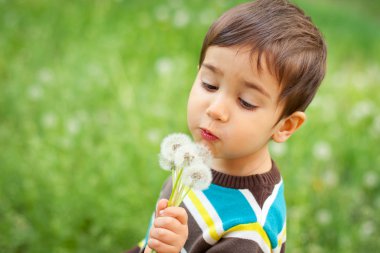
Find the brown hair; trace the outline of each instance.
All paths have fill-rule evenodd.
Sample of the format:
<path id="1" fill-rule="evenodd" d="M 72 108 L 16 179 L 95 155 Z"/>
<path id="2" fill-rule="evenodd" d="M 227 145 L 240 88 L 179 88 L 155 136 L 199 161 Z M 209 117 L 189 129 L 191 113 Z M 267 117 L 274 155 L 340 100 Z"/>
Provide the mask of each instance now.
<path id="1" fill-rule="evenodd" d="M 270 72 L 275 75 L 281 86 L 281 91 L 278 102 L 284 102 L 282 117 L 286 117 L 297 111 L 304 111 L 312 100 L 325 74 L 327 49 L 322 35 L 312 22 L 310 17 L 307 17 L 301 9 L 285 0 L 259 0 L 239 5 L 227 11 L 211 25 L 205 37 L 200 55 L 199 66 L 203 63 L 208 47 L 213 46 L 229 47 L 234 46 L 250 46 L 251 54 L 258 53 L 257 64 L 259 70 L 261 69 L 260 58 L 264 56 Z"/>

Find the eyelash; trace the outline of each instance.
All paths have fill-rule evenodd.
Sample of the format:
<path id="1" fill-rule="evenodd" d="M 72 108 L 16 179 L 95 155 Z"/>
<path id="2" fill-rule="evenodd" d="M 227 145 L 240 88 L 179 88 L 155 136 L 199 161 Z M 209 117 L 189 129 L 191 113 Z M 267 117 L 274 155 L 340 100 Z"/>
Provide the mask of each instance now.
<path id="1" fill-rule="evenodd" d="M 202 87 L 206 89 L 208 91 L 214 91 L 218 90 L 218 87 L 204 82 L 202 82 Z"/>
<path id="2" fill-rule="evenodd" d="M 239 101 L 242 107 L 248 110 L 253 110 L 257 108 L 258 107 L 247 102 L 240 98 L 239 97 Z"/>
<path id="3" fill-rule="evenodd" d="M 239 99 L 239 103 L 244 109 L 249 110 L 253 110 L 257 108 L 257 106 L 251 104 L 240 98 Z M 203 82 L 202 83 L 202 87 L 208 91 L 213 92 L 217 91 L 219 88 L 219 87 Z"/>

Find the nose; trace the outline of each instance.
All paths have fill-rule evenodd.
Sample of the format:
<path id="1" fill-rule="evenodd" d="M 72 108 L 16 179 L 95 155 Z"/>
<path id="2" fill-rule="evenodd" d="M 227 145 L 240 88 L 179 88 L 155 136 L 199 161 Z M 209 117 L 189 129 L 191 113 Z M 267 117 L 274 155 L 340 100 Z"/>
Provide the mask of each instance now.
<path id="1" fill-rule="evenodd" d="M 213 101 L 211 102 L 206 111 L 206 114 L 211 118 L 214 120 L 220 121 L 223 122 L 227 122 L 229 118 L 229 114 L 228 107 L 226 99 L 221 96 L 219 96 Z"/>

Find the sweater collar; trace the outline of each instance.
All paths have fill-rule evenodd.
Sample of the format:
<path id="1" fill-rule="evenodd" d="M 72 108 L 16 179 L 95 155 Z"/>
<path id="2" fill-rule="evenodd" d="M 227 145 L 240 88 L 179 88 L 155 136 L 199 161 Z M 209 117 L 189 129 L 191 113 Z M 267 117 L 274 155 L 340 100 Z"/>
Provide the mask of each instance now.
<path id="1" fill-rule="evenodd" d="M 212 169 L 212 174 L 213 178 L 212 183 L 221 186 L 230 188 L 241 189 L 247 189 L 252 188 L 263 185 L 274 185 L 280 182 L 281 176 L 276 164 L 272 160 L 272 166 L 271 170 L 265 173 L 261 174 L 252 175 L 246 176 L 234 176 L 222 173 Z"/>

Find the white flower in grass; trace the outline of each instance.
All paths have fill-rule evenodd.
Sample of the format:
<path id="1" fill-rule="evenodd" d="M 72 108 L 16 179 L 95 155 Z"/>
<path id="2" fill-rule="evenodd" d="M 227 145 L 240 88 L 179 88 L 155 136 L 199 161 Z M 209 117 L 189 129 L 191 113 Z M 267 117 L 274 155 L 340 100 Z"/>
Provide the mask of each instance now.
<path id="1" fill-rule="evenodd" d="M 316 215 L 317 220 L 321 225 L 325 225 L 330 224 L 332 220 L 332 216 L 330 212 L 331 211 L 329 211 L 325 209 L 321 209 L 323 210 L 319 210 Z"/>
<path id="2" fill-rule="evenodd" d="M 326 161 L 330 159 L 332 155 L 331 147 L 329 143 L 324 141 L 319 141 L 321 142 L 316 143 L 313 148 L 313 153 L 316 158 L 323 161 Z"/>
<path id="3" fill-rule="evenodd" d="M 362 224 L 361 223 L 360 230 L 360 234 L 362 239 L 367 239 L 371 236 L 376 232 L 376 227 L 373 221 L 367 221 Z"/>
<path id="4" fill-rule="evenodd" d="M 182 176 L 182 183 L 187 186 L 195 190 L 203 190 L 208 188 L 211 182 L 212 178 L 212 174 L 210 168 L 208 167 L 204 164 L 200 163 L 197 163 L 185 168 L 184 168 Z"/>
<path id="5" fill-rule="evenodd" d="M 185 10 L 183 9 L 175 12 L 174 17 L 174 18 L 173 22 L 175 27 L 181 28 L 185 26 L 189 23 L 190 17 L 189 13 Z"/>
<path id="6" fill-rule="evenodd" d="M 162 142 L 161 145 L 161 156 L 167 160 L 171 162 L 174 161 L 174 155 L 177 149 L 180 147 L 189 143 L 191 143 L 191 139 L 187 135 L 180 133 L 169 134 Z"/>
<path id="7" fill-rule="evenodd" d="M 161 58 L 156 61 L 156 70 L 159 75 L 164 76 L 169 74 L 173 71 L 174 65 L 173 60 L 169 58 L 165 57 Z"/>
<path id="8" fill-rule="evenodd" d="M 377 186 L 379 179 L 379 178 L 376 172 L 374 171 L 369 171 L 365 173 L 363 179 L 364 185 L 369 188 L 375 188 Z"/>

